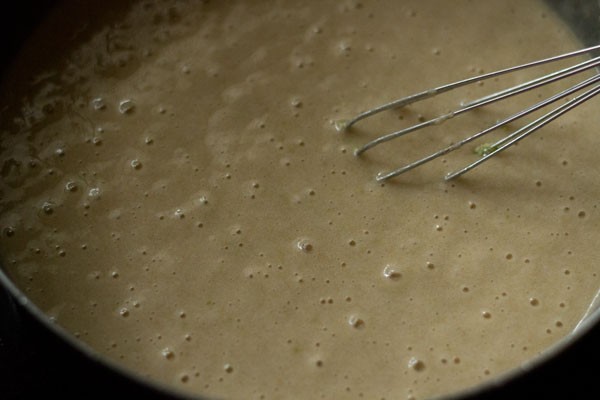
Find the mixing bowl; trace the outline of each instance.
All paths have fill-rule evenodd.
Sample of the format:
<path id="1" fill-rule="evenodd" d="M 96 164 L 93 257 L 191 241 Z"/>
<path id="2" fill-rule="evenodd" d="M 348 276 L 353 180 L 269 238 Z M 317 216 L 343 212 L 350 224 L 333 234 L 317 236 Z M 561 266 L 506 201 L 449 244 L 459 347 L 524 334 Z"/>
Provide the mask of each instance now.
<path id="1" fill-rule="evenodd" d="M 2 288 L 0 298 L 0 392 L 7 394 L 7 398 L 22 398 L 34 395 L 45 395 L 105 397 L 115 394 L 137 396 L 143 398 L 185 398 L 183 394 L 161 385 L 141 378 L 95 352 L 55 324 L 31 302 L 12 281 L 8 273 L 0 268 L 0 281 Z M 600 395 L 600 389 L 594 384 L 595 372 L 589 365 L 597 365 L 600 359 L 600 309 L 591 312 L 574 333 L 558 343 L 541 357 L 509 373 L 458 394 L 446 397 L 459 399 L 480 398 L 509 398 L 523 396 L 568 396 L 581 389 L 591 397 Z M 43 17 L 54 1 L 24 3 L 6 5 L 10 12 L 3 13 L 2 36 L 10 42 L 1 56 L 2 67 L 8 64 L 29 32 Z M 600 8 L 597 1 L 568 1 L 548 0 L 550 4 L 567 22 L 585 45 L 597 44 L 600 40 L 600 31 L 598 27 Z"/>

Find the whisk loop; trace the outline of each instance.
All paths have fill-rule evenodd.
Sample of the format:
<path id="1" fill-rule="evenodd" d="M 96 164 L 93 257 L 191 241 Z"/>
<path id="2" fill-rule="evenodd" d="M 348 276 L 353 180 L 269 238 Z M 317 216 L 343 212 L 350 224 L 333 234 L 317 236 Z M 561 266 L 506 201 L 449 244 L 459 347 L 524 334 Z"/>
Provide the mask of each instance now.
<path id="1" fill-rule="evenodd" d="M 446 181 L 455 178 L 467 172 L 536 131 L 545 125 L 593 97 L 600 92 L 600 72 L 596 75 L 512 115 L 485 129 L 427 156 L 389 172 L 380 173 L 375 177 L 380 182 L 397 176 L 457 149 L 470 142 L 498 128 L 591 86 L 592 87 L 496 142 L 487 146 L 481 158 L 470 164 L 445 176 Z M 571 66 L 461 105 L 455 110 L 409 127 L 381 136 L 369 142 L 355 151 L 355 155 L 359 156 L 375 146 L 424 128 L 440 124 L 459 115 L 475 109 L 571 76 L 600 65 L 600 57 L 595 57 Z M 398 99 L 363 112 L 348 120 L 337 120 L 334 127 L 339 131 L 346 131 L 357 122 L 386 110 L 403 107 L 432 97 L 457 88 L 509 73 L 576 56 L 600 49 L 600 44 L 568 53 L 476 76 L 441 86 Z"/>

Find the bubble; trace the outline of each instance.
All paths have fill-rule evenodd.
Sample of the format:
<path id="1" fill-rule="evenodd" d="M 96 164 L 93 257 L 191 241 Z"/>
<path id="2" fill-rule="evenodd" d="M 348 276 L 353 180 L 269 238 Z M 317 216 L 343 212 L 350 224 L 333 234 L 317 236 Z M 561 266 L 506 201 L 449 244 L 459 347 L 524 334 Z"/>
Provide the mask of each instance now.
<path id="1" fill-rule="evenodd" d="M 141 169 L 142 165 L 141 161 L 140 161 L 137 159 L 133 159 L 132 161 L 131 159 L 130 165 L 133 169 L 137 170 Z"/>
<path id="2" fill-rule="evenodd" d="M 77 183 L 73 181 L 68 181 L 65 185 L 65 191 L 71 192 L 75 192 L 77 189 Z"/>
<path id="3" fill-rule="evenodd" d="M 355 315 L 351 315 L 348 319 L 348 324 L 354 328 L 359 329 L 361 329 L 365 327 L 365 323 L 364 320 Z"/>
<path id="4" fill-rule="evenodd" d="M 50 215 L 53 214 L 54 210 L 54 204 L 50 202 L 44 202 L 41 207 L 43 211 L 46 215 Z"/>
<path id="5" fill-rule="evenodd" d="M 491 317 L 491 313 L 488 311 L 483 311 L 482 313 L 482 317 L 486 319 L 490 319 Z"/>
<path id="6" fill-rule="evenodd" d="M 586 212 L 582 210 L 583 211 L 579 211 L 578 213 L 578 217 L 580 218 L 584 218 L 586 216 Z"/>
<path id="7" fill-rule="evenodd" d="M 291 99 L 290 103 L 292 107 L 297 108 L 298 108 L 302 107 L 302 103 L 303 104 L 300 98 L 294 97 L 296 98 Z"/>
<path id="8" fill-rule="evenodd" d="M 342 53 L 346 54 L 350 52 L 352 48 L 350 43 L 348 41 L 344 41 L 344 40 L 340 42 L 339 41 L 338 48 L 341 53 Z"/>
<path id="9" fill-rule="evenodd" d="M 124 99 L 119 102 L 119 104 L 118 109 L 121 114 L 125 114 L 130 113 L 134 110 L 135 106 L 134 102 L 130 99 Z"/>
<path id="10" fill-rule="evenodd" d="M 477 206 L 475 202 L 471 201 L 469 201 L 468 204 L 470 209 L 475 209 Z"/>
<path id="11" fill-rule="evenodd" d="M 96 198 L 100 196 L 101 191 L 100 188 L 96 187 L 95 188 L 91 188 L 88 193 L 89 196 L 92 197 Z"/>
<path id="12" fill-rule="evenodd" d="M 3 233 L 4 231 L 5 236 L 10 237 L 14 236 L 15 231 L 14 227 L 9 227 L 11 226 L 4 228 Z"/>
<path id="13" fill-rule="evenodd" d="M 533 297 L 529 299 L 529 301 L 530 305 L 534 306 L 538 306 L 539 304 L 539 300 L 537 298 L 533 298 Z"/>
<path id="14" fill-rule="evenodd" d="M 178 218 L 179 219 L 183 219 L 185 216 L 185 214 L 183 210 L 181 209 L 176 209 L 174 212 L 174 217 Z"/>
<path id="15" fill-rule="evenodd" d="M 296 245 L 298 249 L 304 252 L 311 252 L 313 249 L 313 244 L 307 239 L 301 239 L 299 240 L 298 240 Z"/>
<path id="16" fill-rule="evenodd" d="M 420 360 L 415 357 L 411 357 L 408 362 L 407 364 L 408 368 L 412 369 L 419 372 L 424 370 L 425 368 L 425 363 L 421 360 Z"/>
<path id="17" fill-rule="evenodd" d="M 233 368 L 231 364 L 227 363 L 223 366 L 224 371 L 228 373 L 232 373 L 234 369 Z"/>
<path id="18" fill-rule="evenodd" d="M 119 314 L 123 317 L 128 317 L 130 313 L 129 314 L 129 310 L 125 307 L 124 307 L 119 310 Z"/>
<path id="19" fill-rule="evenodd" d="M 401 278 L 401 273 L 394 268 L 394 267 L 390 265 L 386 265 L 383 270 L 383 276 L 386 278 L 393 280 L 397 280 Z"/>
<path id="20" fill-rule="evenodd" d="M 170 360 L 174 359 L 175 355 L 175 353 L 169 348 L 164 348 L 161 352 L 162 355 L 165 359 Z"/>
<path id="21" fill-rule="evenodd" d="M 93 99 L 92 98 L 91 104 L 94 109 L 98 111 L 106 108 L 106 105 L 103 98 L 102 97 L 98 97 Z"/>

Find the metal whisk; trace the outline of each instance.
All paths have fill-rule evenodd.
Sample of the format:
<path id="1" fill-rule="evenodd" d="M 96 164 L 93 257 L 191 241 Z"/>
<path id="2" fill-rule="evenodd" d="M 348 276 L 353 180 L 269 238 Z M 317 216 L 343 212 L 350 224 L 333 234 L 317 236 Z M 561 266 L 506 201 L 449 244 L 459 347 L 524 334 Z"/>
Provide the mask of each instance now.
<path id="1" fill-rule="evenodd" d="M 555 108 L 519 129 L 492 144 L 485 145 L 481 153 L 482 157 L 467 166 L 445 175 L 446 181 L 455 178 L 469 171 L 575 107 L 585 102 L 600 92 L 600 73 L 577 84 L 504 119 L 485 129 L 423 158 L 389 172 L 381 172 L 375 177 L 379 182 L 395 177 L 454 150 L 498 128 L 557 101 L 591 86 L 591 88 Z M 355 151 L 356 157 L 380 144 L 429 126 L 438 125 L 456 116 L 480 107 L 542 86 L 595 67 L 600 64 L 600 57 L 595 57 L 588 60 L 484 97 L 461 105 L 455 110 L 418 124 L 378 137 Z M 402 107 L 460 87 L 516 71 L 572 57 L 600 49 L 600 44 L 588 48 L 480 75 L 427 90 L 387 103 L 361 113 L 351 119 L 336 121 L 335 126 L 338 131 L 345 131 L 359 121 L 385 110 Z"/>

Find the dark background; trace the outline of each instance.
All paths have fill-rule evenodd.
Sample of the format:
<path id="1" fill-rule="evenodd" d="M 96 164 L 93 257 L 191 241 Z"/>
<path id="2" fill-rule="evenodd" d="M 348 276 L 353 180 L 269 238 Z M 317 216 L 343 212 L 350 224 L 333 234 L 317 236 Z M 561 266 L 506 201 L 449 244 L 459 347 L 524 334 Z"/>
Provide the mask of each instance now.
<path id="1" fill-rule="evenodd" d="M 173 399 L 156 390 L 137 383 L 88 358 L 49 330 L 18 305 L 7 291 L 0 285 L 0 399 L 7 400 L 17 399 L 58 398 L 84 398 L 88 399 L 132 396 L 143 399 Z M 468 397 L 468 399 L 549 399 L 600 398 L 600 326 L 596 326 L 580 340 L 553 360 L 529 373 L 493 390 Z M 5 1 L 0 6 L 0 73 L 17 50 L 22 41 L 54 2 L 49 0 Z M 549 0 L 558 8 L 576 5 L 573 9 L 583 11 L 585 16 L 574 14 L 573 18 L 593 18 L 597 27 L 584 41 L 595 45 L 600 34 L 600 25 L 597 11 L 577 6 L 580 2 L 576 0 Z"/>

